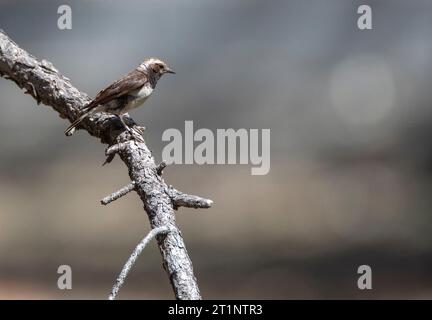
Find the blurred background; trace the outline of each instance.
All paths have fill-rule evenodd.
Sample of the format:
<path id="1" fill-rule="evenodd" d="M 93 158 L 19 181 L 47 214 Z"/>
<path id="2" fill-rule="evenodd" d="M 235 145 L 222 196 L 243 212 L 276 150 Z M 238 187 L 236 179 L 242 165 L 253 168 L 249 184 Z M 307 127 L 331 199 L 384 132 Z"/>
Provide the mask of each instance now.
<path id="1" fill-rule="evenodd" d="M 194 128 L 271 128 L 271 170 L 267 176 L 251 176 L 250 165 L 172 165 L 165 170 L 165 180 L 183 191 L 214 199 L 215 205 L 209 210 L 180 209 L 177 215 L 204 298 L 320 299 L 341 298 L 432 298 L 432 143 L 430 138 L 432 131 L 432 4 L 429 0 L 348 1 L 344 0 L 272 1 L 239 0 L 133 1 L 96 0 L 90 1 L 24 1 L 0 0 L 0 27 L 19 45 L 37 57 L 51 61 L 78 88 L 92 96 L 151 55 L 165 59 L 178 74 L 164 77 L 144 108 L 134 111 L 130 116 L 147 128 L 145 138 L 157 161 L 161 161 L 163 131 L 170 127 L 184 131 L 184 120 L 194 120 Z M 105 146 L 81 130 L 69 139 L 62 132 L 69 125 L 47 106 L 39 105 L 9 80 L 0 79 L 0 299 L 105 299 L 129 254 L 149 230 L 148 219 L 136 194 L 132 193 L 104 208 L 98 201 L 129 182 L 126 168 L 118 158 L 103 168 Z M 173 296 L 156 244 L 152 243 L 138 260 L 118 298 L 170 300 Z M 73 267 L 73 290 L 57 290 L 57 267 L 65 263 Z M 373 29 L 362 31 L 357 28 L 357 7 L 362 4 L 372 5 Z M 357 288 L 357 266 L 370 264 L 373 274 L 373 289 L 362 291 Z M 57 8 L 64 3 L 72 7 L 72 30 L 57 29 Z"/>

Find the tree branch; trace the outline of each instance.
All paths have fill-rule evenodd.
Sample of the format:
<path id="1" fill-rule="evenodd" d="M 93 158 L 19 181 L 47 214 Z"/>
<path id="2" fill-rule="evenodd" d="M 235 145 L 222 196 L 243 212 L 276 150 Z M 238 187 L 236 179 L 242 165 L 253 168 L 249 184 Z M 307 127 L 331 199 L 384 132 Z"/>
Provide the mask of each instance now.
<path id="1" fill-rule="evenodd" d="M 164 226 L 155 228 L 150 231 L 146 237 L 141 240 L 141 241 L 136 247 L 125 264 L 114 285 L 109 296 L 108 300 L 114 300 L 116 297 L 127 276 L 138 257 L 150 241 L 157 236 L 161 234 L 165 234 L 169 232 L 173 232 L 174 230 Z"/>
<path id="2" fill-rule="evenodd" d="M 174 208 L 189 201 L 175 200 L 166 192 L 169 188 L 160 175 L 157 174 L 157 167 L 150 151 L 143 141 L 128 141 L 130 136 L 117 121 L 116 117 L 105 113 L 99 113 L 93 116 L 87 117 L 77 128 L 84 129 L 91 135 L 99 139 L 110 146 L 121 145 L 114 153 L 118 153 L 128 169 L 130 178 L 135 184 L 135 189 L 142 201 L 149 218 L 151 229 L 163 227 L 177 229 Z M 69 79 L 64 76 L 49 62 L 45 60 L 40 61 L 16 45 L 5 33 L 0 30 L 0 75 L 13 81 L 21 88 L 23 88 L 40 103 L 50 106 L 62 117 L 71 121 L 75 120 L 81 108 L 91 101 L 87 95 L 81 92 L 72 85 Z M 167 273 L 177 299 L 202 299 L 199 290 L 193 271 L 192 263 L 189 257 L 180 231 L 168 233 L 164 236 L 160 235 L 156 237 L 163 262 L 163 266 Z M 138 132 L 143 132 L 143 127 L 137 126 L 130 118 L 131 127 Z M 203 206 L 208 208 L 211 204 L 210 200 L 206 200 L 207 206 Z"/>
<path id="3" fill-rule="evenodd" d="M 101 204 L 106 205 L 122 197 L 135 189 L 135 182 L 132 182 L 127 185 L 119 190 L 106 197 L 101 200 Z"/>
<path id="4" fill-rule="evenodd" d="M 161 176 L 163 172 L 163 171 L 167 166 L 167 165 L 165 161 L 161 161 L 163 162 L 159 163 L 159 165 L 157 165 L 156 170 L 158 175 Z"/>
<path id="5" fill-rule="evenodd" d="M 171 199 L 174 205 L 175 210 L 176 209 L 181 206 L 185 207 L 196 208 L 194 209 L 201 208 L 210 208 L 213 203 L 213 201 L 209 199 L 202 198 L 194 195 L 189 195 L 177 190 L 170 186 L 166 190 L 167 193 Z"/>

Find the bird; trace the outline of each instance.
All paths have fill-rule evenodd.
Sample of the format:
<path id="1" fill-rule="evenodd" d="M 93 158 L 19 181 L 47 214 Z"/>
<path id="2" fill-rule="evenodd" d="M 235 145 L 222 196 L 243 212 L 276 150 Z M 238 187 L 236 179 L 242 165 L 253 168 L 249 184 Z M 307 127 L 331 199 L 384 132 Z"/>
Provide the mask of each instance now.
<path id="1" fill-rule="evenodd" d="M 132 134 L 132 129 L 124 122 L 123 115 L 127 112 L 140 106 L 147 100 L 154 90 L 158 81 L 165 73 L 176 74 L 163 60 L 156 58 L 148 58 L 134 69 L 98 93 L 95 98 L 82 109 L 78 117 L 65 131 L 66 136 L 72 135 L 76 126 L 87 117 L 97 112 L 106 112 L 117 116 L 126 130 Z"/>

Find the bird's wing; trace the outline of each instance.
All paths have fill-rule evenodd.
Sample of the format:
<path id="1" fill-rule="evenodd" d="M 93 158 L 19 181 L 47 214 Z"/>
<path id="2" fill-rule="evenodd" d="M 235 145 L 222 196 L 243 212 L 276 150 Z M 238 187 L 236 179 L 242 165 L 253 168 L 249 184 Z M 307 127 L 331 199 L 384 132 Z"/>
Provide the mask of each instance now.
<path id="1" fill-rule="evenodd" d="M 114 99 L 127 94 L 131 91 L 135 90 L 141 87 L 147 83 L 148 79 L 147 75 L 143 72 L 135 69 L 109 86 L 98 93 L 94 100 L 93 100 L 85 107 L 86 111 L 93 109 L 99 105 L 104 104 Z"/>

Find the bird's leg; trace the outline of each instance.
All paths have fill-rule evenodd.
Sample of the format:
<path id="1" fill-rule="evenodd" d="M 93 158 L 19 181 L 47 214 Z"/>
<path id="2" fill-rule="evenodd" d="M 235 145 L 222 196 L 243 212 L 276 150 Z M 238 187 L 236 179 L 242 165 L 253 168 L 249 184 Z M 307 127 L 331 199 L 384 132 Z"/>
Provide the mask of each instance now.
<path id="1" fill-rule="evenodd" d="M 125 128 L 130 134 L 133 134 L 133 130 L 127 125 L 123 118 L 123 115 L 119 114 L 121 115 L 117 115 L 120 120 L 122 124 Z"/>
<path id="2" fill-rule="evenodd" d="M 122 124 L 132 137 L 134 139 L 137 141 L 143 141 L 143 139 L 141 135 L 135 130 L 129 127 L 125 122 L 123 118 L 123 115 L 118 115 L 119 118 Z"/>

